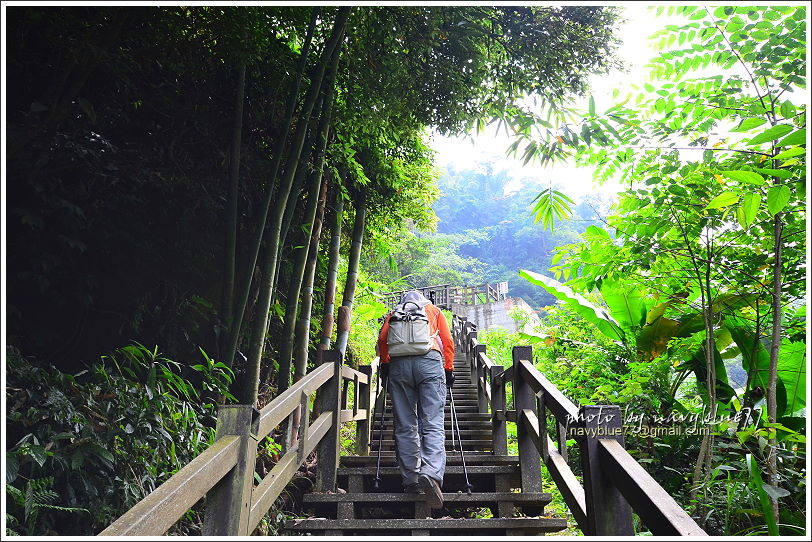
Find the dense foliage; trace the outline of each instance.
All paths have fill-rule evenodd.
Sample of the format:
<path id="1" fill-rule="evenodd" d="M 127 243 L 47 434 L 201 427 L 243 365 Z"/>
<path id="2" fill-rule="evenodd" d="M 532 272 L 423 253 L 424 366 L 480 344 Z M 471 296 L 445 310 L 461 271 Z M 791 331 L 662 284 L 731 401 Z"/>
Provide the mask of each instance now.
<path id="1" fill-rule="evenodd" d="M 321 331 L 340 344 L 342 330 L 331 329 L 337 299 L 352 312 L 362 250 L 366 260 L 398 232 L 435 227 L 436 174 L 425 136 L 431 126 L 450 134 L 509 110 L 528 93 L 543 92 L 548 100 L 584 91 L 588 74 L 613 66 L 615 8 L 581 7 L 122 6 L 6 6 L 7 114 L 8 340 L 32 365 L 9 353 L 9 466 L 10 530 L 33 535 L 97 531 L 209 443 L 214 403 L 234 399 L 259 406 L 317 361 L 315 336 Z M 370 346 L 351 340 L 347 361 L 356 364 Z M 198 360 L 205 350 L 204 378 L 194 378 L 196 364 L 168 360 Z M 265 448 L 269 457 L 278 452 L 276 441 Z"/>
<path id="2" fill-rule="evenodd" d="M 559 299 L 563 305 L 626 350 L 623 370 L 593 363 L 591 378 L 599 378 L 588 400 L 627 403 L 629 386 L 646 373 L 650 374 L 636 388 L 647 396 L 646 419 L 677 414 L 702 414 L 710 431 L 687 438 L 660 441 L 661 448 L 648 450 L 654 471 L 663 481 L 669 478 L 659 465 L 678 466 L 682 477 L 668 482 L 707 530 L 721 534 L 798 534 L 804 525 L 805 463 L 806 300 L 803 286 L 808 272 L 806 257 L 806 102 L 795 94 L 806 89 L 804 6 L 755 7 L 724 6 L 711 11 L 697 7 L 667 8 L 670 15 L 687 17 L 685 24 L 671 24 L 655 34 L 661 54 L 652 60 L 649 81 L 635 85 L 635 91 L 601 112 L 594 100 L 573 121 L 541 128 L 539 138 L 522 131 L 519 137 L 532 139 L 525 147 L 525 155 L 547 162 L 571 155 L 581 164 L 594 166 L 597 179 L 617 178 L 627 186 L 607 220 L 608 228 L 588 227 L 581 242 L 559 247 L 551 272 L 566 283 L 526 270 L 522 275 Z M 563 216 L 568 209 L 553 202 L 553 194 L 540 195 L 548 215 Z M 562 386 L 577 382 L 584 366 L 568 370 Z M 598 294 L 597 305 L 579 294 Z"/>
<path id="3" fill-rule="evenodd" d="M 806 522 L 806 371 L 807 187 L 806 8 L 801 6 L 725 6 L 710 10 L 699 7 L 662 7 L 657 10 L 684 21 L 666 25 L 653 36 L 660 52 L 651 62 L 647 81 L 630 81 L 631 91 L 617 90 L 613 104 L 584 99 L 584 109 L 541 102 L 539 108 L 519 110 L 510 124 L 518 136 L 511 150 L 545 164 L 571 157 L 580 166 L 593 167 L 597 181 L 617 180 L 625 187 L 601 224 L 594 222 L 577 229 L 565 221 L 584 217 L 560 187 L 523 186 L 518 197 L 505 196 L 507 178 L 499 171 L 451 171 L 440 180 L 443 196 L 435 206 L 440 219 L 439 236 L 409 238 L 391 267 L 415 273 L 405 279 L 422 284 L 502 278 L 491 264 L 504 262 L 509 273 L 522 269 L 526 287 L 538 290 L 534 302 L 545 305 L 540 326 L 531 334 L 515 335 L 494 330 L 479 333 L 491 358 L 509 366 L 512 345 L 534 344 L 535 365 L 577 404 L 621 404 L 626 422 L 626 446 L 711 535 L 803 535 Z M 529 253 L 520 224 L 529 224 L 532 216 L 551 233 L 528 230 L 540 243 Z M 511 280 L 511 294 L 526 296 Z"/>
<path id="4" fill-rule="evenodd" d="M 232 373 L 221 363 L 215 362 L 201 351 L 197 363 L 184 366 L 138 343 L 117 350 L 78 374 L 72 375 L 23 357 L 12 348 L 6 355 L 6 400 L 9 410 L 6 422 L 6 490 L 8 495 L 6 513 L 8 534 L 28 535 L 95 535 L 209 446 L 213 440 L 217 405 L 232 379 Z M 176 528 L 176 534 L 194 534 L 200 525 L 195 509 Z"/>

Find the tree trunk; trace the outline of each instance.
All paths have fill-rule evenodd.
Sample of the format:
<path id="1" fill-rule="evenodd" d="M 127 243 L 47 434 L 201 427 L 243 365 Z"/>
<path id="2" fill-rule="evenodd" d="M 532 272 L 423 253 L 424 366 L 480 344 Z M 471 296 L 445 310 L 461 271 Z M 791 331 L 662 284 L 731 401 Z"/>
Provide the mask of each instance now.
<path id="1" fill-rule="evenodd" d="M 343 206 L 343 199 L 340 188 L 337 184 L 334 193 L 334 199 L 331 228 L 332 234 L 329 249 L 328 269 L 325 286 L 321 337 L 319 345 L 319 350 L 326 350 L 330 348 L 334 318 L 334 309 L 337 278 L 337 272 L 340 256 L 340 252 Z"/>
<path id="2" fill-rule="evenodd" d="M 781 306 L 782 282 L 782 237 L 783 225 L 781 219 L 781 213 L 777 213 L 774 218 L 773 230 L 774 240 L 774 253 L 772 300 L 772 324 L 768 386 L 766 399 L 767 405 L 767 415 L 769 423 L 777 423 L 777 368 L 780 351 L 782 325 L 781 327 L 782 310 Z M 777 446 L 776 430 L 774 431 L 769 441 L 767 461 L 769 484 L 778 487 Z M 771 497 L 772 509 L 776 523 L 779 523 L 779 513 L 777 499 Z"/>
<path id="3" fill-rule="evenodd" d="M 706 334 L 704 347 L 707 378 L 706 379 L 706 388 L 708 396 L 708 415 L 711 425 L 715 419 L 717 410 L 716 391 L 715 339 L 714 326 L 713 295 L 711 281 L 711 277 L 713 254 L 713 244 L 709 233 L 706 242 L 707 252 L 705 262 L 704 274 L 699 277 L 701 286 L 700 290 L 703 309 L 703 320 Z M 693 483 L 690 494 L 690 500 L 695 500 L 699 489 L 702 484 L 706 483 L 712 460 L 712 453 L 714 440 L 712 427 L 708 427 L 706 432 L 703 436 L 693 475 Z M 700 525 L 704 527 L 705 513 L 700 513 Z M 698 509 L 702 510 L 702 505 L 698 505 Z"/>
<path id="4" fill-rule="evenodd" d="M 232 149 L 229 173 L 229 185 L 226 236 L 226 265 L 221 302 L 221 316 L 222 324 L 226 330 L 231 328 L 233 305 L 235 271 L 236 265 L 237 224 L 239 188 L 239 175 L 244 102 L 245 88 L 246 63 L 244 59 L 239 67 L 234 114 L 232 140 Z M 219 345 L 222 351 L 224 345 Z"/>
<path id="5" fill-rule="evenodd" d="M 307 369 L 310 324 L 312 311 L 313 291 L 316 267 L 318 262 L 318 251 L 321 235 L 324 214 L 326 202 L 327 183 L 325 180 L 322 185 L 319 201 L 319 206 L 310 241 L 308 252 L 308 258 L 301 295 L 301 308 L 296 327 L 296 338 L 294 352 L 295 366 L 294 383 L 306 375 Z"/>
<path id="6" fill-rule="evenodd" d="M 298 167 L 298 163 L 309 164 L 314 148 L 317 144 L 318 133 L 322 118 L 323 99 L 317 101 L 311 116 L 311 123 L 305 140 L 303 153 L 296 165 L 296 173 L 293 181 L 292 188 L 287 200 L 280 230 L 279 246 L 277 258 L 280 263 L 283 259 L 288 231 L 297 207 L 297 203 L 303 187 L 304 180 L 308 173 L 308 167 Z M 274 283 L 278 283 L 282 265 L 276 265 Z M 305 220 L 304 224 L 313 222 Z M 306 240 L 310 234 L 305 233 Z"/>
<path id="7" fill-rule="evenodd" d="M 284 211 L 295 173 L 295 167 L 287 167 L 285 176 L 280 182 L 268 232 L 269 237 L 266 248 L 266 260 L 262 268 L 266 278 L 261 291 L 253 328 L 245 379 L 239 391 L 238 398 L 242 404 L 253 404 L 256 400 L 258 391 L 261 361 L 269 320 L 269 313 L 274 286 L 275 270 L 278 260 L 278 245 Z M 325 72 L 330 61 L 337 62 L 340 55 L 338 51 L 350 9 L 349 7 L 340 7 L 332 33 L 326 45 L 310 86 L 298 123 L 296 133 L 287 162 L 291 166 L 297 162 L 301 154 L 310 114 L 320 93 Z"/>
<path id="8" fill-rule="evenodd" d="M 366 210 L 364 199 L 362 195 L 356 209 L 348 267 L 341 308 L 339 310 L 339 323 L 337 334 L 336 347 L 343 358 L 346 352 L 349 333 L 350 317 L 357 281 L 358 270 L 364 233 Z"/>
<path id="9" fill-rule="evenodd" d="M 237 349 L 238 342 L 251 287 L 251 280 L 256 268 L 258 257 L 264 234 L 265 226 L 274 191 L 274 186 L 285 145 L 292 121 L 300 87 L 304 72 L 315 26 L 320 8 L 314 8 L 297 68 L 296 76 L 292 84 L 286 105 L 285 119 L 283 123 L 283 127 L 275 146 L 266 189 L 266 196 L 260 208 L 253 242 L 248 255 L 238 297 L 236 297 L 231 312 L 233 319 L 227 333 L 227 343 L 222 362 L 232 367 Z"/>
<path id="10" fill-rule="evenodd" d="M 278 363 L 279 367 L 277 392 L 280 393 L 290 387 L 290 376 L 293 356 L 296 327 L 296 319 L 309 256 L 308 245 L 304 245 L 296 250 L 296 260 L 291 276 L 286 307 L 285 319 Z M 309 224 L 307 231 L 302 233 L 305 239 L 310 239 L 313 235 L 318 208 L 320 203 L 321 167 L 323 167 L 323 157 L 326 147 L 327 133 L 329 129 L 330 115 L 330 109 L 326 107 L 320 123 L 319 133 L 323 134 L 319 142 L 319 149 L 316 168 L 311 175 L 308 204 L 303 220 L 305 224 Z M 332 99 L 332 92 L 325 96 L 325 100 Z"/>
<path id="11" fill-rule="evenodd" d="M 327 184 L 326 179 L 322 184 L 318 202 L 318 208 L 310 239 L 303 286 L 301 290 L 301 307 L 298 319 L 296 320 L 294 356 L 295 362 L 294 383 L 304 377 L 307 371 L 308 352 L 310 340 L 310 320 L 312 308 L 313 290 L 320 241 L 326 200 Z M 301 418 L 301 406 L 294 411 L 291 421 L 289 435 L 289 450 L 296 444 Z M 321 171 L 320 167 L 317 172 Z"/>

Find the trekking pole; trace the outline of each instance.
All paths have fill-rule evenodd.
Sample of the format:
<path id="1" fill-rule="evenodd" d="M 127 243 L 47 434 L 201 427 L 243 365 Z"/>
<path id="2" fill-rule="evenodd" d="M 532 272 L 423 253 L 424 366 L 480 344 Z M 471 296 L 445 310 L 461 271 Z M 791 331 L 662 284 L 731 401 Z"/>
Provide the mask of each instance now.
<path id="1" fill-rule="evenodd" d="M 381 481 L 380 475 L 381 455 L 384 425 L 384 416 L 386 408 L 386 398 L 388 386 L 388 378 L 386 378 L 384 385 L 384 393 L 381 402 L 381 411 L 379 431 L 379 438 L 377 458 L 377 463 L 376 474 L 374 480 L 374 489 L 379 489 Z"/>
<path id="2" fill-rule="evenodd" d="M 452 421 L 451 425 L 452 445 L 452 451 L 456 452 L 457 450 L 454 427 L 454 418 L 455 418 L 453 410 L 452 411 Z M 453 398 L 452 400 L 452 409 L 453 407 Z M 449 393 L 451 393 L 450 387 L 449 389 Z"/>
<path id="3" fill-rule="evenodd" d="M 454 425 L 456 428 L 461 458 L 464 474 L 466 489 L 467 494 L 471 495 L 473 487 L 471 483 L 469 482 L 467 468 L 465 461 L 464 454 L 458 420 L 451 388 L 448 388 L 448 390 L 451 402 L 452 426 L 452 436 L 454 431 Z"/>

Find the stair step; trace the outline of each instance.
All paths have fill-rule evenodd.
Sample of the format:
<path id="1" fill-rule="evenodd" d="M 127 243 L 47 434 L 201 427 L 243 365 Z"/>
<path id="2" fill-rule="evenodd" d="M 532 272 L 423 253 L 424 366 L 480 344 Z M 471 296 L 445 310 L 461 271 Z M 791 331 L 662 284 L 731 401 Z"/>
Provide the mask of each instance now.
<path id="1" fill-rule="evenodd" d="M 457 416 L 460 421 L 465 420 L 478 420 L 490 423 L 491 421 L 491 413 L 467 412 L 458 412 L 458 416 Z M 390 410 L 384 413 L 384 420 L 390 420 L 394 417 Z M 373 416 L 376 422 L 380 424 L 380 413 L 378 413 Z"/>
<path id="2" fill-rule="evenodd" d="M 535 518 L 524 517 L 522 518 L 483 518 L 413 519 L 352 519 L 334 520 L 317 518 L 288 520 L 285 524 L 285 529 L 295 531 L 378 531 L 382 531 L 389 535 L 396 531 L 426 530 L 438 534 L 449 531 L 471 535 L 489 532 L 500 534 L 507 530 L 512 532 L 520 531 L 524 534 L 530 534 L 561 531 L 567 527 L 566 519 L 541 517 Z"/>
<path id="3" fill-rule="evenodd" d="M 486 426 L 480 428 L 460 429 L 458 433 L 455 427 L 453 437 L 456 438 L 462 435 L 462 440 L 463 446 L 469 438 L 476 437 L 483 440 L 491 438 L 493 432 L 493 428 Z M 392 428 L 384 426 L 383 431 L 383 441 L 392 440 Z M 376 427 L 374 431 L 372 431 L 373 440 L 377 441 L 380 437 L 379 429 Z M 452 438 L 450 426 L 446 431 L 446 441 Z M 466 427 L 470 427 L 468 424 Z"/>
<path id="4" fill-rule="evenodd" d="M 465 462 L 468 467 L 476 465 L 519 465 L 519 460 L 518 456 L 512 455 L 504 455 L 465 453 Z M 372 456 L 363 455 L 341 456 L 341 467 L 363 467 L 367 466 L 375 467 L 377 464 L 377 452 Z M 395 457 L 393 453 L 381 452 L 381 462 L 382 466 L 390 466 L 395 464 Z M 458 453 L 447 455 L 447 465 L 461 465 L 461 459 Z"/>
<path id="5" fill-rule="evenodd" d="M 466 465 L 468 474 L 515 474 L 520 472 L 518 465 L 469 465 L 466 460 Z M 338 476 L 358 475 L 365 476 L 375 476 L 377 471 L 376 467 L 370 466 L 368 467 L 342 467 L 338 468 Z M 380 476 L 401 476 L 398 467 L 388 466 L 390 467 L 381 466 L 380 471 Z M 445 471 L 446 475 L 451 474 L 464 474 L 464 470 L 462 465 L 447 465 Z"/>
<path id="6" fill-rule="evenodd" d="M 551 502 L 551 493 L 486 492 L 466 494 L 462 492 L 443 493 L 444 503 L 490 503 L 503 502 L 530 503 L 536 505 L 545 505 Z M 308 503 L 328 503 L 350 501 L 358 503 L 406 502 L 412 502 L 425 500 L 425 495 L 404 493 L 308 493 L 303 496 L 303 502 Z"/>
<path id="7" fill-rule="evenodd" d="M 493 448 L 493 444 L 492 440 L 464 440 L 462 445 L 463 447 L 463 452 L 470 449 L 471 451 L 478 450 L 490 450 Z M 390 449 L 394 449 L 394 441 L 390 440 L 384 439 L 382 443 L 382 450 Z M 446 451 L 448 452 L 452 451 L 452 441 L 449 437 L 446 441 Z M 377 440 L 369 446 L 373 451 L 377 451 L 378 442 Z"/>

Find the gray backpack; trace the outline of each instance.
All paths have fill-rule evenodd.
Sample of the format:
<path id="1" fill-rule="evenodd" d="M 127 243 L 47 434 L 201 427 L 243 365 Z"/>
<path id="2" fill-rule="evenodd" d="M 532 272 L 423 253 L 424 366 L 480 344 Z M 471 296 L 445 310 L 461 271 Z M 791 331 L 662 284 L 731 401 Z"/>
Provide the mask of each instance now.
<path id="1" fill-rule="evenodd" d="M 396 306 L 389 320 L 389 329 L 387 341 L 389 355 L 394 357 L 401 356 L 417 356 L 427 354 L 432 349 L 432 338 L 430 334 L 429 321 L 424 309 L 414 302 L 407 302 Z"/>

